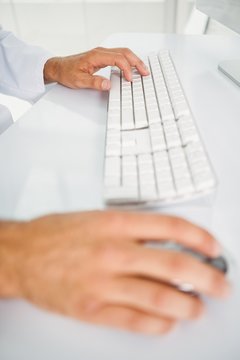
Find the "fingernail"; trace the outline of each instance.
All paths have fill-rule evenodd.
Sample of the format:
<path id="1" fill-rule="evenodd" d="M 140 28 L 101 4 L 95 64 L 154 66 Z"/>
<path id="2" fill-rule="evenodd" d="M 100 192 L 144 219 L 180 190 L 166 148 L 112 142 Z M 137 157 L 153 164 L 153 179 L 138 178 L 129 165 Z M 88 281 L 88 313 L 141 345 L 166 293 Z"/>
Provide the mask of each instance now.
<path id="1" fill-rule="evenodd" d="M 103 80 L 102 83 L 102 89 L 105 90 L 109 90 L 110 88 L 110 81 L 108 80 Z"/>

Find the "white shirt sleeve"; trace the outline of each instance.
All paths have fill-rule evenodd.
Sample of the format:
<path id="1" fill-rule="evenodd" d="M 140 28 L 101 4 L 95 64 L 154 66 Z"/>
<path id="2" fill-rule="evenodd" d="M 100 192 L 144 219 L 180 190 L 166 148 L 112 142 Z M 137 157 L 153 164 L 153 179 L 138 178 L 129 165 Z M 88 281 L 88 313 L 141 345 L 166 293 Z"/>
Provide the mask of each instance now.
<path id="1" fill-rule="evenodd" d="M 5 31 L 0 27 L 0 92 L 30 101 L 34 101 L 45 92 L 45 88 L 43 76 L 43 71 L 44 65 L 49 58 L 53 57 L 53 55 L 37 46 L 28 45 L 14 36 L 12 33 Z"/>

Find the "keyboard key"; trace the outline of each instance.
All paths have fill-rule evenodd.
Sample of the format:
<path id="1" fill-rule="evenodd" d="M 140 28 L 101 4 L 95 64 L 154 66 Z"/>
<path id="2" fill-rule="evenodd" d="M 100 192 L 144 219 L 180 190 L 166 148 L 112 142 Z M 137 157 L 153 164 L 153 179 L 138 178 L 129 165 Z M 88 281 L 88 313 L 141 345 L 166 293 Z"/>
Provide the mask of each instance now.
<path id="1" fill-rule="evenodd" d="M 190 198 L 195 194 L 203 194 L 216 187 L 216 181 L 206 153 L 198 133 L 197 128 L 174 66 L 168 51 L 162 50 L 159 55 L 151 54 L 144 61 L 149 63 L 150 75 L 142 78 L 136 68 L 132 70 L 133 81 L 129 82 L 122 76 L 122 72 L 118 68 L 113 68 L 111 78 L 112 86 L 109 97 L 108 117 L 106 143 L 104 180 L 105 192 L 105 199 L 108 204 L 139 204 L 144 203 L 155 204 L 155 202 L 164 203 Z"/>
<path id="2" fill-rule="evenodd" d="M 176 191 L 173 182 L 167 181 L 169 182 L 158 182 L 158 186 L 159 196 L 160 199 L 165 199 L 172 198 L 176 196 Z"/>
<path id="3" fill-rule="evenodd" d="M 136 186 L 116 187 L 112 187 L 110 186 L 105 189 L 105 199 L 110 203 L 118 203 L 133 202 L 138 201 L 139 198 L 138 193 L 138 189 Z"/>
<path id="4" fill-rule="evenodd" d="M 182 177 L 176 180 L 176 184 L 177 194 L 180 195 L 184 195 L 191 194 L 194 190 L 194 188 L 190 177 L 188 178 L 189 177 L 182 178 Z"/>
<path id="5" fill-rule="evenodd" d="M 111 89 L 109 97 L 110 103 L 114 100 L 119 100 L 120 98 L 120 92 L 121 94 L 120 87 L 120 80 L 121 78 L 120 71 L 112 71 L 111 76 Z"/>
<path id="6" fill-rule="evenodd" d="M 142 155 L 138 155 L 138 166 L 142 167 L 140 166 L 143 164 L 150 164 L 148 163 L 152 164 L 152 155 L 150 154 L 140 154 Z"/>
<path id="7" fill-rule="evenodd" d="M 162 152 L 157 152 L 153 154 L 154 158 L 154 162 L 156 170 L 161 172 L 164 169 L 170 169 L 170 164 L 168 155 L 167 151 L 160 151 Z"/>
<path id="8" fill-rule="evenodd" d="M 153 201 L 158 199 L 157 191 L 156 186 L 155 184 L 141 184 L 140 182 L 140 199 L 143 201 Z"/>
<path id="9" fill-rule="evenodd" d="M 205 161 L 206 159 L 206 154 L 202 146 L 199 142 L 195 142 L 197 143 L 191 143 L 186 146 L 185 149 L 188 160 L 191 166 L 195 163 L 201 161 Z"/>
<path id="10" fill-rule="evenodd" d="M 170 167 L 168 168 L 170 169 L 156 169 L 156 175 L 158 184 L 168 183 L 170 182 L 171 184 L 173 180 L 172 177 L 172 173 Z"/>
<path id="11" fill-rule="evenodd" d="M 146 172 L 147 173 L 142 172 L 138 172 L 140 173 L 140 187 L 144 187 L 146 185 L 154 185 L 155 183 L 155 178 L 154 173 Z"/>
<path id="12" fill-rule="evenodd" d="M 107 144 L 106 149 L 106 156 L 120 156 L 121 154 L 121 148 L 120 144 Z"/>
<path id="13" fill-rule="evenodd" d="M 129 145 L 122 146 L 122 151 L 121 155 L 123 156 L 130 155 L 135 155 L 137 152 L 136 146 L 133 146 L 129 144 Z"/>
<path id="14" fill-rule="evenodd" d="M 107 144 L 107 145 L 114 144 L 119 145 L 120 147 L 121 141 L 121 135 L 120 131 L 115 130 L 113 129 L 114 130 L 109 129 L 107 135 L 107 140 L 106 138 Z"/>
<path id="15" fill-rule="evenodd" d="M 177 119 L 184 115 L 190 115 L 191 112 L 190 111 L 188 104 L 184 101 L 185 102 L 175 104 L 174 107 L 174 112 Z"/>
<path id="16" fill-rule="evenodd" d="M 151 137 L 152 148 L 154 152 L 164 150 L 166 149 L 166 144 L 165 139 L 163 134 L 157 136 L 155 135 Z"/>
<path id="17" fill-rule="evenodd" d="M 130 106 L 129 108 L 123 108 L 122 111 L 122 129 L 125 130 L 130 130 L 135 128 L 134 123 L 133 110 Z"/>
<path id="18" fill-rule="evenodd" d="M 160 107 L 161 117 L 163 122 L 167 120 L 174 120 L 175 118 L 171 104 L 169 103 L 161 105 L 161 104 L 160 102 Z"/>
<path id="19" fill-rule="evenodd" d="M 124 187 L 127 186 L 136 186 L 138 180 L 137 177 L 137 173 L 133 173 L 129 175 L 123 173 L 122 179 L 122 183 Z"/>
<path id="20" fill-rule="evenodd" d="M 136 144 L 135 135 L 135 131 L 123 131 L 121 132 L 122 138 L 122 145 L 123 147 L 128 146 L 135 146 Z"/>
<path id="21" fill-rule="evenodd" d="M 136 156 L 123 156 L 122 158 L 122 162 L 123 166 L 128 165 L 136 166 L 136 161 L 137 163 Z"/>
<path id="22" fill-rule="evenodd" d="M 114 176 L 109 176 L 105 175 L 104 185 L 108 187 L 115 186 L 117 187 L 120 186 L 120 177 Z"/>
<path id="23" fill-rule="evenodd" d="M 146 113 L 145 108 L 135 107 L 134 111 L 135 119 L 135 127 L 136 129 L 140 129 L 148 126 L 147 116 Z"/>
<path id="24" fill-rule="evenodd" d="M 121 164 L 120 157 L 107 157 L 105 161 L 105 175 L 108 176 L 115 176 L 120 178 L 121 170 Z"/>
<path id="25" fill-rule="evenodd" d="M 151 174 L 151 178 L 155 179 L 154 178 L 154 171 L 153 164 L 149 163 L 144 163 L 146 164 L 139 164 L 139 172 L 140 176 L 144 177 L 145 174 Z"/>
<path id="26" fill-rule="evenodd" d="M 140 129 L 142 130 L 135 131 L 136 141 L 137 150 L 137 154 L 142 154 L 151 152 L 151 145 L 149 131 L 148 129 Z"/>
<path id="27" fill-rule="evenodd" d="M 205 171 L 207 172 L 203 172 L 194 177 L 195 187 L 196 185 L 197 190 L 207 190 L 215 186 L 215 180 L 213 177 L 211 172 L 209 171 Z"/>
<path id="28" fill-rule="evenodd" d="M 107 123 L 108 129 L 113 130 L 111 129 L 115 130 L 119 130 L 121 129 L 120 114 L 116 115 L 113 115 L 109 114 L 108 119 L 108 125 Z"/>
<path id="29" fill-rule="evenodd" d="M 120 97 L 117 99 L 112 99 L 112 100 L 109 105 L 108 111 L 111 113 L 112 110 L 115 110 L 120 111 L 121 107 Z"/>
<path id="30" fill-rule="evenodd" d="M 189 143 L 190 142 L 198 142 L 199 140 L 199 136 L 196 130 L 197 129 L 193 127 L 189 128 L 180 129 L 180 132 L 183 144 L 185 145 Z"/>
<path id="31" fill-rule="evenodd" d="M 160 114 L 158 108 L 157 110 L 152 108 L 150 110 L 149 108 L 147 113 L 148 115 L 148 119 L 149 125 L 151 125 L 157 123 L 161 123 L 161 119 Z"/>
<path id="32" fill-rule="evenodd" d="M 178 132 L 176 131 L 171 131 L 167 130 L 169 131 L 165 131 L 165 135 L 168 149 L 169 148 L 174 147 L 181 146 L 181 140 Z"/>

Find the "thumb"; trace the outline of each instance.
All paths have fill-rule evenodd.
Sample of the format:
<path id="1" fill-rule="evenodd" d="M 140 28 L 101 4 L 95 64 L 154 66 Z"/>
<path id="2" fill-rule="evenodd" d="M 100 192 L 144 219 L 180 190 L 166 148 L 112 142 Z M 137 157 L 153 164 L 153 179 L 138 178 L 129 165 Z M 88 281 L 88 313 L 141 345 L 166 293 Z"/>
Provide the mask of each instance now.
<path id="1" fill-rule="evenodd" d="M 111 85 L 110 80 L 107 79 L 101 76 L 95 75 L 89 75 L 85 77 L 84 85 L 85 85 L 84 87 L 98 90 L 107 91 L 110 89 Z"/>

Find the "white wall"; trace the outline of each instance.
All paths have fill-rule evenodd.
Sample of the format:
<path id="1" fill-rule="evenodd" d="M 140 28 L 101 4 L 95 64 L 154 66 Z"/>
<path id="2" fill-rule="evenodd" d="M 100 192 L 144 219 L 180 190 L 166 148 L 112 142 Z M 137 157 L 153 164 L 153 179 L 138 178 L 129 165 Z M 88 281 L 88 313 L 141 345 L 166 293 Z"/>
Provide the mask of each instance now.
<path id="1" fill-rule="evenodd" d="M 98 0 L 0 0 L 0 23 L 3 27 L 12 31 L 27 42 L 42 46 L 57 55 L 65 55 L 84 51 L 99 45 L 103 39 L 115 32 L 182 32 L 192 5 L 192 0 Z M 17 101 L 0 95 L 0 102 L 5 104 L 11 108 L 15 120 L 30 106 L 25 102 Z"/>
<path id="2" fill-rule="evenodd" d="M 0 0 L 0 22 L 4 27 L 13 31 L 27 41 L 41 45 L 58 54 L 64 54 L 88 49 L 98 45 L 107 36 L 115 32 L 129 32 L 133 31 L 140 32 L 179 32 L 183 31 L 192 2 L 188 0 L 151 0 L 147 1 L 143 0 L 107 0 L 103 1 L 99 0 L 7 0 Z"/>

